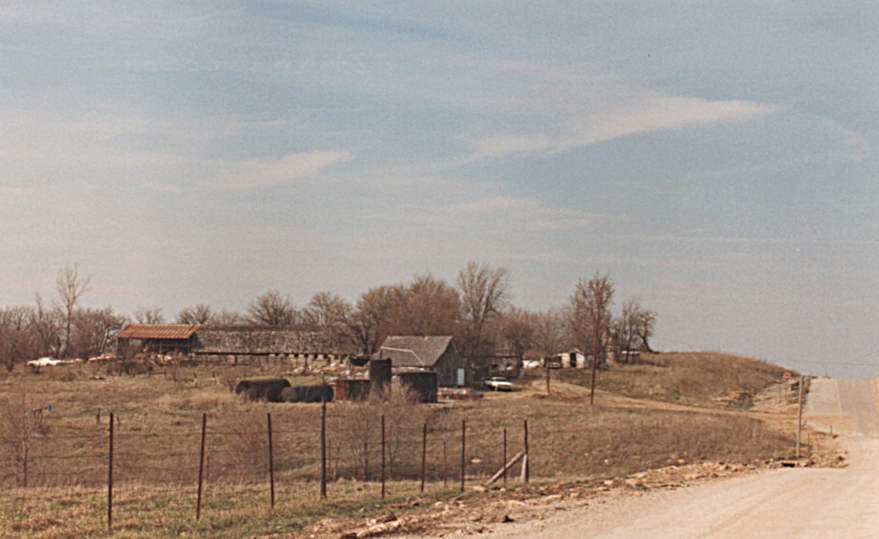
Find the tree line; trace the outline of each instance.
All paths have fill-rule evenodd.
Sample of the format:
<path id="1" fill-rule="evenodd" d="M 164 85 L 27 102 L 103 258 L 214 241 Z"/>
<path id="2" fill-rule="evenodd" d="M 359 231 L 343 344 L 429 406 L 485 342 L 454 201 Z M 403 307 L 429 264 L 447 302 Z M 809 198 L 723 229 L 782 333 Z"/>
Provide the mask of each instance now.
<path id="1" fill-rule="evenodd" d="M 529 354 L 540 357 L 578 348 L 604 361 L 606 350 L 650 350 L 649 340 L 654 334 L 657 315 L 633 298 L 624 301 L 618 314 L 613 313 L 615 287 L 607 274 L 579 280 L 567 304 L 544 310 L 529 310 L 512 304 L 510 272 L 505 268 L 470 261 L 452 284 L 428 272 L 415 275 L 411 281 L 368 288 L 353 304 L 332 291 L 317 291 L 304 306 L 296 305 L 288 294 L 271 289 L 255 297 L 243 312 L 216 309 L 201 303 L 183 308 L 172 321 L 183 324 L 293 327 L 322 333 L 328 342 L 365 354 L 374 354 L 388 335 L 453 335 L 462 355 L 472 361 L 491 356 L 499 351 L 521 357 Z M 19 362 L 37 357 L 86 357 L 114 349 L 116 334 L 130 322 L 157 324 L 168 322 L 160 306 L 138 307 L 130 317 L 114 312 L 112 308 L 82 308 L 82 297 L 91 290 L 91 276 L 83 275 L 77 266 L 67 265 L 58 272 L 54 298 L 49 306 L 38 293 L 34 305 L 10 306 L 0 309 L 0 361 L 9 371 Z"/>

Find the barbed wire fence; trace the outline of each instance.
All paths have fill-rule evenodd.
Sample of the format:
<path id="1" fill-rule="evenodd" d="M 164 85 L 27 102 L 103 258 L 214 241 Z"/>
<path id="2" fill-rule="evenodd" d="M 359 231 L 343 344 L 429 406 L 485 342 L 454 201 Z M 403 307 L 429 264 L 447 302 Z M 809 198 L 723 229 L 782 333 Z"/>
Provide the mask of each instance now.
<path id="1" fill-rule="evenodd" d="M 355 483 L 361 500 L 460 491 L 489 480 L 527 482 L 533 477 L 573 477 L 600 470 L 609 473 L 616 462 L 645 462 L 659 451 L 694 460 L 717 453 L 717 447 L 740 445 L 749 440 L 761 451 L 776 452 L 790 446 L 790 440 L 761 428 L 757 420 L 735 416 L 659 411 L 650 414 L 571 407 L 546 408 L 525 418 L 496 406 L 490 414 L 469 406 L 412 404 L 391 398 L 326 404 L 259 405 L 250 410 L 215 408 L 208 412 L 166 410 L 86 411 L 74 415 L 9 403 L 0 409 L 0 512 L 8 518 L 27 520 L 26 502 L 47 492 L 43 488 L 89 489 L 87 500 L 78 490 L 70 497 L 112 528 L 115 511 L 129 518 L 146 509 L 130 498 L 175 497 L 174 503 L 161 506 L 170 518 L 198 520 L 218 503 L 273 505 L 302 499 L 342 498 L 350 485 Z M 247 489 L 247 500 L 235 496 L 235 489 Z M 611 428 L 615 421 L 626 428 Z"/>
<path id="2" fill-rule="evenodd" d="M 247 485 L 264 492 L 272 505 L 292 489 L 313 491 L 315 499 L 333 496 L 333 484 L 341 480 L 360 482 L 376 498 L 392 497 L 396 481 L 420 482 L 420 492 L 467 488 L 469 484 L 486 479 L 503 467 L 508 454 L 525 451 L 524 429 L 527 421 L 501 427 L 488 420 L 464 419 L 453 410 L 429 417 L 414 406 L 394 409 L 389 403 L 357 405 L 348 403 L 318 406 L 301 406 L 290 412 L 171 413 L 166 425 L 145 424 L 141 415 L 97 412 L 70 416 L 24 411 L 25 422 L 0 432 L 0 511 L 15 515 L 20 497 L 30 490 L 46 487 L 80 487 L 106 491 L 106 522 L 113 527 L 114 495 L 131 488 L 154 487 L 193 497 L 192 517 L 198 519 L 203 512 L 203 498 L 221 496 L 224 485 Z M 489 436 L 498 437 L 491 454 L 467 448 L 468 442 Z"/>

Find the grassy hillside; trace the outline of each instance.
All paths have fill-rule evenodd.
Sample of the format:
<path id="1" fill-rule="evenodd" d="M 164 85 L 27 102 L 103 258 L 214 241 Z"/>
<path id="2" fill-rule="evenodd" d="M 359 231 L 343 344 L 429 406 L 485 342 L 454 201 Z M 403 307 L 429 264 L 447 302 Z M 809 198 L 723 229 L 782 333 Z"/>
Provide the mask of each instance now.
<path id="1" fill-rule="evenodd" d="M 785 369 L 760 360 L 713 352 L 672 352 L 656 354 L 642 353 L 642 363 L 635 365 L 608 365 L 600 370 L 597 377 L 596 387 L 601 390 L 634 398 L 655 400 L 699 406 L 724 406 L 729 399 L 739 394 L 746 393 L 752 395 L 780 381 Z M 590 371 L 563 370 L 558 372 L 559 379 L 587 387 L 591 381 Z"/>

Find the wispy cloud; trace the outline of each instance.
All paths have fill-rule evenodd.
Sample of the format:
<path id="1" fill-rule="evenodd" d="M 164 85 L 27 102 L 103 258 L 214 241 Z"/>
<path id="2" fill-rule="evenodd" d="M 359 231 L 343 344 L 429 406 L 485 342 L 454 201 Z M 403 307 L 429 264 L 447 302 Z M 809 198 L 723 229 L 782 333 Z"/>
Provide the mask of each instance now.
<path id="1" fill-rule="evenodd" d="M 478 140 L 474 143 L 474 151 L 467 161 L 504 156 L 510 154 L 539 151 L 547 153 L 556 153 L 634 135 L 694 127 L 698 127 L 754 120 L 783 110 L 781 106 L 736 100 L 724 101 L 713 101 L 697 98 L 676 97 L 647 92 L 636 98 L 620 103 L 608 103 L 606 107 L 584 108 L 567 121 L 567 133 L 551 136 L 540 134 L 531 135 L 503 134 L 492 135 Z"/>
<path id="2" fill-rule="evenodd" d="M 631 104 L 623 110 L 614 110 L 607 119 L 594 126 L 585 118 L 579 120 L 580 137 L 568 142 L 569 147 L 577 147 L 606 141 L 631 135 L 691 127 L 714 125 L 752 120 L 783 110 L 777 105 L 767 105 L 744 101 L 710 101 L 698 98 L 688 98 L 658 95 L 647 95 L 636 103 Z"/>
<path id="3" fill-rule="evenodd" d="M 862 161 L 869 157 L 871 149 L 870 144 L 866 137 L 845 128 L 832 120 L 824 118 L 822 121 L 823 128 L 834 138 L 839 141 L 839 143 L 844 149 L 846 158 L 856 161 Z"/>
<path id="4" fill-rule="evenodd" d="M 517 209 L 537 209 L 537 204 L 533 200 L 506 196 L 496 196 L 470 202 L 453 205 L 450 209 L 455 212 L 480 213 L 478 214 L 492 213 L 500 211 L 507 211 Z"/>
<path id="5" fill-rule="evenodd" d="M 238 162 L 229 166 L 227 175 L 221 174 L 217 180 L 210 183 L 231 189 L 249 189 L 259 187 L 276 185 L 295 180 L 313 176 L 330 166 L 347 161 L 353 157 L 353 153 L 347 150 L 321 150 L 317 151 L 297 153 L 275 158 L 269 158 L 251 159 Z"/>
<path id="6" fill-rule="evenodd" d="M 456 213 L 469 215 L 483 219 L 493 219 L 501 217 L 506 223 L 517 222 L 523 230 L 532 231 L 567 230 L 585 227 L 593 220 L 582 211 L 574 209 L 549 207 L 536 200 L 525 198 L 500 195 L 501 196 L 488 197 L 470 202 L 453 205 L 448 209 Z"/>

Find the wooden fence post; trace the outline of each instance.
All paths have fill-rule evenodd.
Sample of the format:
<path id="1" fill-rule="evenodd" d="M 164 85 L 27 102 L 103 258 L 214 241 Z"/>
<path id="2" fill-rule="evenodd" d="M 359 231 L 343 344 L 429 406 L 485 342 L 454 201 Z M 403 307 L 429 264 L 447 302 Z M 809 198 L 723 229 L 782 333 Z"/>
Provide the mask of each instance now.
<path id="1" fill-rule="evenodd" d="M 466 420 L 462 420 L 462 426 L 461 457 L 461 471 L 460 488 L 462 492 L 465 490 L 465 472 L 466 464 L 465 460 L 466 454 Z"/>
<path id="2" fill-rule="evenodd" d="M 425 488 L 426 462 L 427 431 L 427 422 L 425 421 L 423 426 L 422 449 L 421 476 L 421 481 L 420 492 L 423 493 Z"/>
<path id="3" fill-rule="evenodd" d="M 443 472 L 443 483 L 444 489 L 448 487 L 447 463 L 447 442 L 444 437 L 443 442 L 443 464 L 442 468 Z"/>
<path id="4" fill-rule="evenodd" d="M 320 444 L 321 448 L 321 472 L 320 495 L 320 499 L 325 500 L 327 499 L 327 469 L 326 424 L 326 398 L 322 400 L 321 416 Z"/>
<path id="5" fill-rule="evenodd" d="M 801 455 L 801 445 L 802 423 L 803 394 L 804 378 L 801 374 L 799 382 L 798 403 L 797 434 L 796 443 L 796 458 L 799 459 Z"/>
<path id="6" fill-rule="evenodd" d="M 269 465 L 270 490 L 271 502 L 271 507 L 274 508 L 275 504 L 275 491 L 274 476 L 273 453 L 272 424 L 272 420 L 271 413 L 267 413 L 268 441 Z"/>
<path id="7" fill-rule="evenodd" d="M 206 435 L 206 427 L 207 415 L 205 412 L 203 415 L 202 430 L 200 456 L 197 499 L 197 512 L 196 516 L 197 522 L 200 518 L 201 509 L 202 503 L 203 477 L 205 455 Z"/>
<path id="8" fill-rule="evenodd" d="M 386 450 L 385 427 L 385 418 L 384 413 L 381 417 L 381 498 L 384 499 L 386 494 L 385 474 L 386 458 Z"/>
<path id="9" fill-rule="evenodd" d="M 524 452 L 525 450 L 524 459 L 523 472 L 525 483 L 528 484 L 530 477 L 530 468 L 529 447 L 528 424 L 527 418 L 524 421 Z"/>
<path id="10" fill-rule="evenodd" d="M 364 441 L 363 448 L 364 446 L 363 453 L 364 458 L 363 463 L 363 480 L 368 482 L 369 478 L 368 472 L 369 460 L 369 455 L 368 453 L 369 449 L 368 436 L 368 432 Z"/>
<path id="11" fill-rule="evenodd" d="M 507 431 L 506 426 L 503 430 L 503 459 L 502 461 L 505 465 L 507 461 Z M 503 479 L 505 485 L 507 481 L 507 474 L 506 467 L 504 467 L 503 472 Z"/>
<path id="12" fill-rule="evenodd" d="M 112 518 L 113 496 L 113 465 L 114 443 L 114 427 L 113 414 L 111 411 L 110 418 L 109 443 L 108 483 L 108 529 L 112 529 Z"/>

